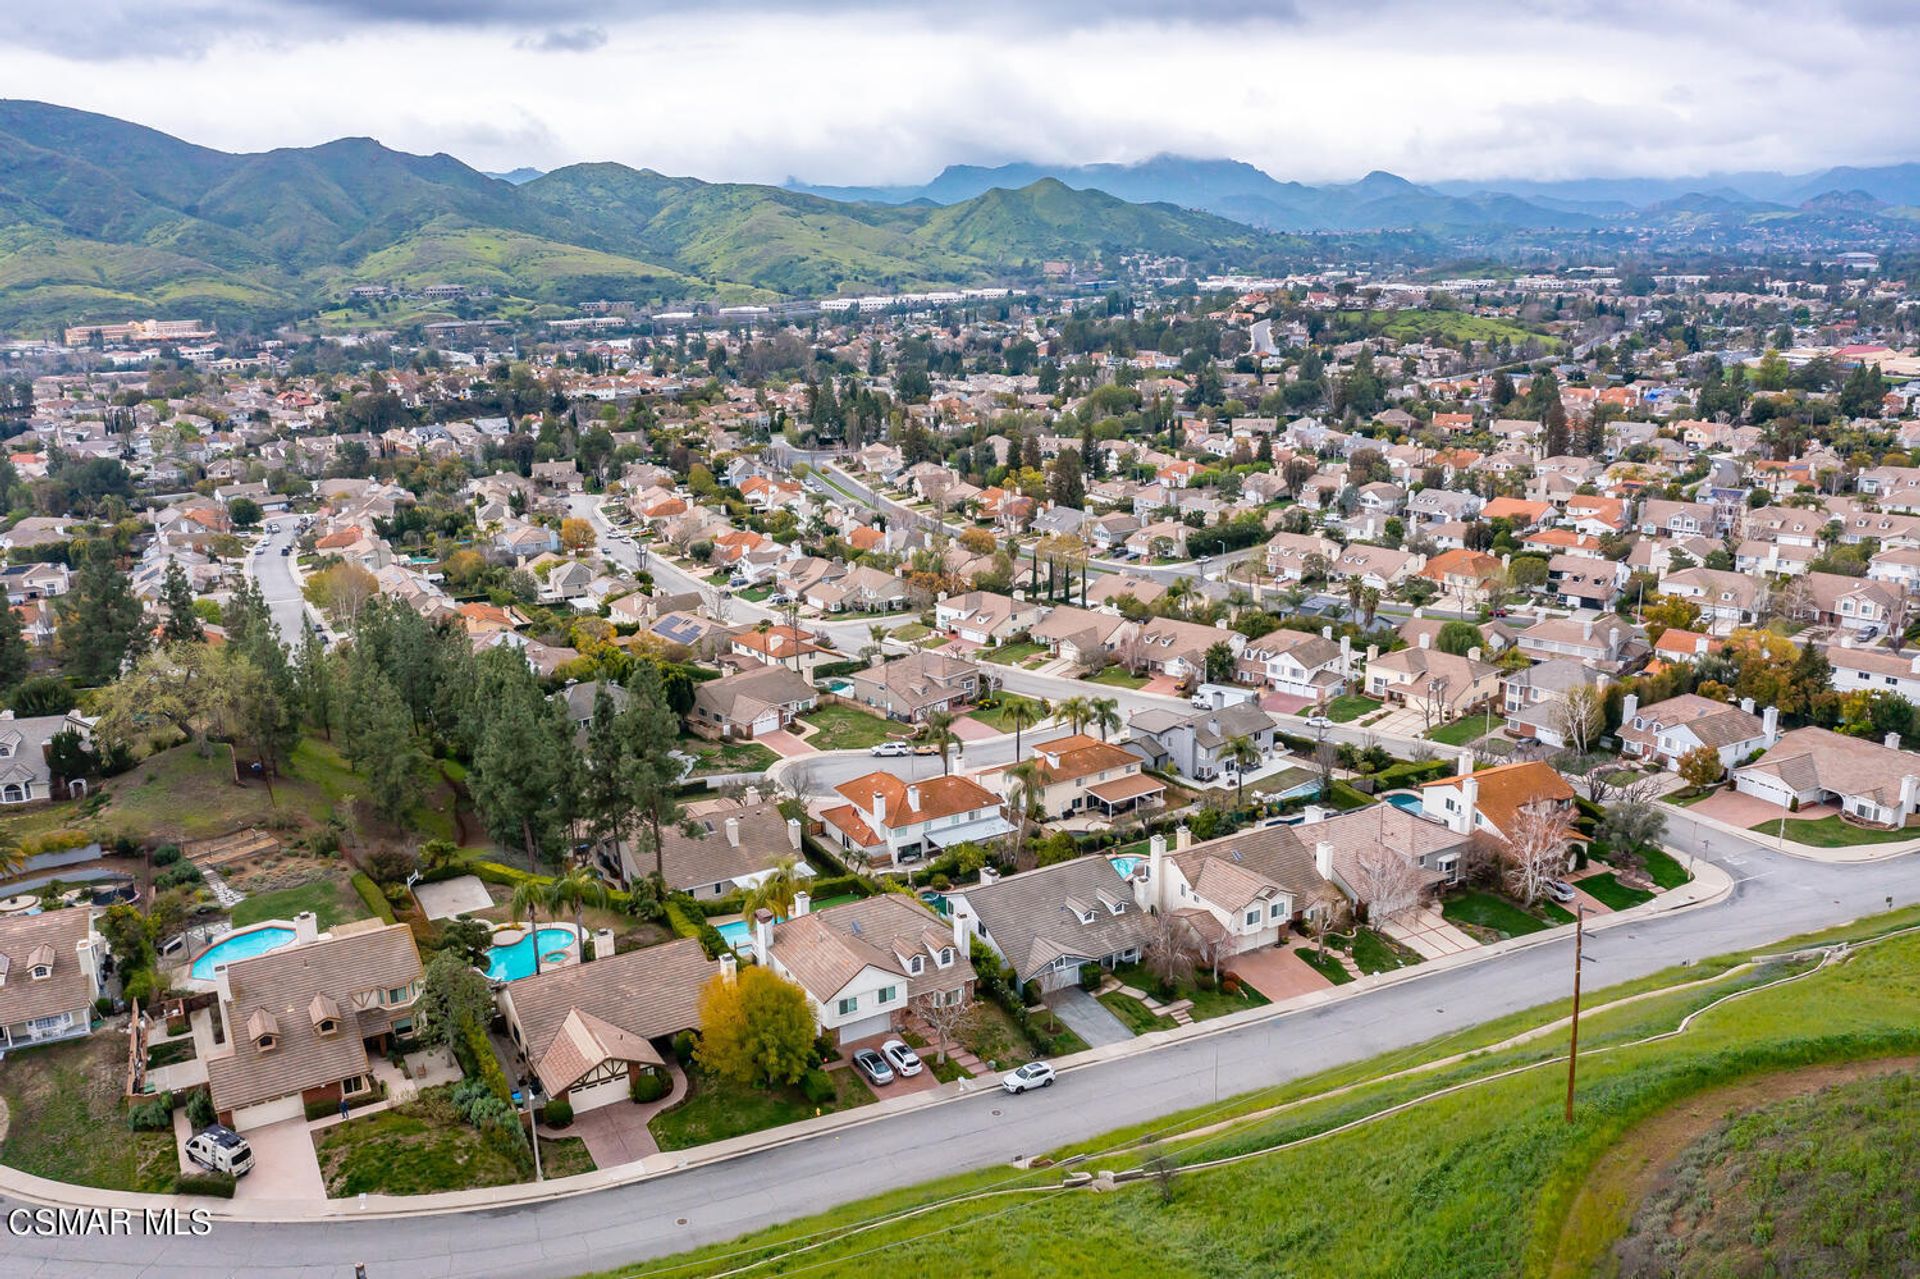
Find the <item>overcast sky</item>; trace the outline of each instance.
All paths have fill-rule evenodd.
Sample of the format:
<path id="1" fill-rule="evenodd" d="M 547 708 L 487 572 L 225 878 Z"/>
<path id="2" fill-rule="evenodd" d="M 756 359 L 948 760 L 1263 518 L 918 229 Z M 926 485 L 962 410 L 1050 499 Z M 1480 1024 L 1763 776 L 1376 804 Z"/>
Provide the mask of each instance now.
<path id="1" fill-rule="evenodd" d="M 1417 179 L 1661 175 L 1918 160 L 1920 7 L 1893 0 L 1590 0 L 1458 0 L 1447 4 L 1389 0 L 1191 0 L 1187 3 L 972 0 L 968 3 L 745 0 L 26 0 L 0 43 L 0 93 L 115 114 L 224 150 L 256 150 L 366 134 L 408 152 L 447 152 L 488 171 L 605 159 L 713 179 L 847 183 L 924 181 L 948 163 L 1127 161 L 1162 152 L 1247 159 L 1283 179 L 1351 179 L 1379 167 Z"/>

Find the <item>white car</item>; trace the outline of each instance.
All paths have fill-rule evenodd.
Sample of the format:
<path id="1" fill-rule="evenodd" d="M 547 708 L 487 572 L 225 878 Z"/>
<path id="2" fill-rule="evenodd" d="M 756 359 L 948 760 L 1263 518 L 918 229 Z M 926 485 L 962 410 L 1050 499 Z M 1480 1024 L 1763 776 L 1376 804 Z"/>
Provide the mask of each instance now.
<path id="1" fill-rule="evenodd" d="M 870 755 L 876 757 L 897 757 L 908 756 L 912 754 L 912 748 L 907 742 L 899 740 L 891 740 L 873 745 L 870 749 Z"/>
<path id="2" fill-rule="evenodd" d="M 1329 729 L 1335 727 L 1335 722 L 1326 716 L 1316 715 L 1306 718 L 1306 724 L 1317 731 Z"/>
<path id="3" fill-rule="evenodd" d="M 913 1049 L 902 1040 L 892 1039 L 883 1043 L 880 1051 L 897 1074 L 902 1077 L 913 1077 L 921 1073 L 923 1068 L 922 1062 Z"/>
<path id="4" fill-rule="evenodd" d="M 1566 904 L 1571 903 L 1576 900 L 1576 892 L 1572 885 L 1564 881 L 1558 880 L 1548 880 L 1545 884 L 1545 892 L 1555 903 Z"/>
<path id="5" fill-rule="evenodd" d="M 1045 1061 L 1032 1061 L 1003 1076 L 1002 1086 L 1008 1093 L 1017 1095 L 1032 1089 L 1051 1086 L 1055 1079 L 1055 1070 Z"/>

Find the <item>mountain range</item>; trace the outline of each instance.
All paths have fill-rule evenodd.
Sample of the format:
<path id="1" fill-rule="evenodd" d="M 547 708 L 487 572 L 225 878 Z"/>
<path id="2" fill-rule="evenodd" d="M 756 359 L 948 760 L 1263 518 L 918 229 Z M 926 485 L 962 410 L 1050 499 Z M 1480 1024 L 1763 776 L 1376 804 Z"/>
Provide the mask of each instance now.
<path id="1" fill-rule="evenodd" d="M 973 198 L 985 190 L 1051 178 L 1073 189 L 1099 189 L 1129 201 L 1158 202 L 1207 212 L 1262 229 L 1298 232 L 1352 232 L 1409 229 L 1455 234 L 1494 230 L 1580 230 L 1630 224 L 1667 224 L 1678 218 L 1721 217 L 1739 219 L 1762 213 L 1794 212 L 1830 193 L 1857 193 L 1890 206 L 1920 206 L 1920 163 L 1868 168 L 1833 168 L 1814 173 L 1743 172 L 1674 179 L 1653 178 L 1417 183 L 1377 170 L 1356 183 L 1312 185 L 1278 179 L 1242 161 L 1161 155 L 1131 164 L 950 166 L 929 182 L 915 186 L 837 187 L 811 185 L 789 178 L 785 188 L 843 201 L 897 205 L 946 204 Z"/>
<path id="2" fill-rule="evenodd" d="M 851 204 L 770 186 L 704 182 L 606 162 L 492 178 L 447 155 L 417 156 L 360 137 L 254 154 L 233 154 L 195 145 L 134 123 L 42 103 L 0 100 L 0 324 L 16 328 L 159 313 L 266 319 L 294 317 L 337 304 L 355 284 L 483 286 L 531 306 L 596 299 L 757 301 L 858 290 L 888 291 L 1038 277 L 1045 261 L 1064 258 L 1090 267 L 1128 253 L 1179 255 L 1200 264 L 1256 261 L 1289 249 L 1287 241 L 1204 212 L 1139 203 L 1045 179 L 940 205 Z"/>

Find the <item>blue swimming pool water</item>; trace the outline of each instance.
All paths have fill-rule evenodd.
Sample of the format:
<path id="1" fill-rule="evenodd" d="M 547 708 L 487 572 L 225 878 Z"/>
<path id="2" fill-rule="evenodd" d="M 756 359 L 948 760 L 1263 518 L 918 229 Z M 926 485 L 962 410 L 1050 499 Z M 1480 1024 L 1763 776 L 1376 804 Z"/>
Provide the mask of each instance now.
<path id="1" fill-rule="evenodd" d="M 292 929 L 274 926 L 233 934 L 220 941 L 193 962 L 190 971 L 194 979 L 213 981 L 217 965 L 260 955 L 293 943 L 296 935 Z"/>
<path id="2" fill-rule="evenodd" d="M 1120 856 L 1109 858 L 1110 863 L 1116 872 L 1123 878 L 1130 877 L 1140 858 L 1133 856 Z"/>
<path id="3" fill-rule="evenodd" d="M 1385 796 L 1386 802 L 1411 813 L 1418 813 L 1423 811 L 1423 802 L 1419 796 L 1408 793 L 1398 793 Z"/>
<path id="4" fill-rule="evenodd" d="M 574 939 L 571 930 L 559 928 L 540 928 L 538 932 L 510 945 L 489 947 L 487 977 L 494 981 L 512 981 L 533 975 L 535 971 L 535 951 L 536 945 L 544 962 L 551 963 L 551 957 L 570 957 Z"/>
<path id="5" fill-rule="evenodd" d="M 716 925 L 716 929 L 731 948 L 737 952 L 744 950 L 750 945 L 750 928 L 742 919 Z"/>

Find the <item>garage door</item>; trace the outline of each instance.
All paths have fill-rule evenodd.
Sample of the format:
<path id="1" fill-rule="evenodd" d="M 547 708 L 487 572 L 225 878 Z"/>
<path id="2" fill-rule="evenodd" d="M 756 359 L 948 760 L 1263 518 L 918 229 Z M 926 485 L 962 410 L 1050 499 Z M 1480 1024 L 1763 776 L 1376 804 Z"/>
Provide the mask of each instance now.
<path id="1" fill-rule="evenodd" d="M 892 1029 L 890 1014 L 881 1013 L 841 1027 L 838 1032 L 839 1042 L 844 1043 L 867 1038 L 883 1034 Z"/>
<path id="2" fill-rule="evenodd" d="M 249 1107 L 238 1108 L 234 1113 L 233 1127 L 239 1131 L 292 1119 L 302 1119 L 305 1115 L 305 1106 L 301 1094 L 295 1093 L 279 1099 Z"/>
<path id="3" fill-rule="evenodd" d="M 625 1077 L 571 1090 L 567 1096 L 577 1115 L 616 1102 L 628 1100 L 630 1096 L 629 1085 Z"/>

